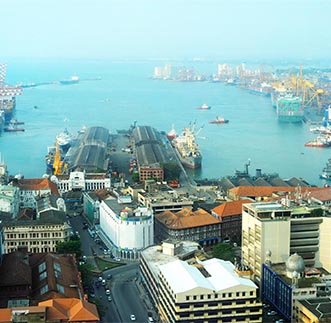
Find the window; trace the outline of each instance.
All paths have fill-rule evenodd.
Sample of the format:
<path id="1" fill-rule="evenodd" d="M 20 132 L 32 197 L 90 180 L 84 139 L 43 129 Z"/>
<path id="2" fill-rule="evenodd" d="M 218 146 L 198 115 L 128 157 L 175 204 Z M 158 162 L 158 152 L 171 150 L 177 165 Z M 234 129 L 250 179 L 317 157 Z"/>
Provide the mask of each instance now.
<path id="1" fill-rule="evenodd" d="M 47 284 L 41 288 L 40 291 L 40 295 L 42 295 L 46 293 L 47 291 L 48 293 L 48 285 Z"/>
<path id="2" fill-rule="evenodd" d="M 39 275 L 39 277 L 40 281 L 46 278 L 47 276 L 47 272 L 45 271 L 43 272 Z"/>
<path id="3" fill-rule="evenodd" d="M 38 268 L 39 269 L 39 273 L 40 273 L 46 270 L 46 263 L 44 262 L 40 264 Z"/>

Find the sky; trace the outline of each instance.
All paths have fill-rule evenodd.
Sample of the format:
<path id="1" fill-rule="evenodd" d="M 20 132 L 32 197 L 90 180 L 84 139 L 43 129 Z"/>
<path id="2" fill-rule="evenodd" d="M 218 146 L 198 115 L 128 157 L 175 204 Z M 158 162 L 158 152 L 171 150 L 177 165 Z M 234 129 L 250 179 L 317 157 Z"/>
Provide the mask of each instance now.
<path id="1" fill-rule="evenodd" d="M 331 32 L 329 26 L 329 16 L 331 12 L 331 0 L 162 0 L 0 0 L 0 57 L 114 58 L 230 58 L 238 59 L 247 58 L 300 58 L 311 59 L 328 58 L 331 52 Z"/>

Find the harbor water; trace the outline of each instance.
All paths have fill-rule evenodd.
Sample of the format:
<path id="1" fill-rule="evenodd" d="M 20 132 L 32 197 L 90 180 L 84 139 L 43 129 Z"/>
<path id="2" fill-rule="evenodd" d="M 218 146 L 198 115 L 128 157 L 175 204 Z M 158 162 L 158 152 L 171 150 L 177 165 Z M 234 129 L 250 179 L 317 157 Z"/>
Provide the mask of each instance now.
<path id="1" fill-rule="evenodd" d="M 278 173 L 281 178 L 287 179 L 293 177 L 305 179 L 310 184 L 321 186 L 326 184 L 318 178 L 330 155 L 331 148 L 315 148 L 307 147 L 303 145 L 317 135 L 310 132 L 307 124 L 286 124 L 278 122 L 275 109 L 271 105 L 270 98 L 252 94 L 245 90 L 221 83 L 201 82 L 181 82 L 151 79 L 155 66 L 164 64 L 164 62 L 121 62 L 96 60 L 92 61 L 26 60 L 13 59 L 7 61 L 6 83 L 10 84 L 38 82 L 51 84 L 25 88 L 22 95 L 17 98 L 15 118 L 24 122 L 25 132 L 13 133 L 2 133 L 0 140 L 0 151 L 2 160 L 6 162 L 10 174 L 23 174 L 26 178 L 41 177 L 45 172 L 45 157 L 48 146 L 54 145 L 55 136 L 67 128 L 73 135 L 83 127 L 100 126 L 107 127 L 113 134 L 118 129 L 127 129 L 136 121 L 138 125 L 150 125 L 158 130 L 167 132 L 174 126 L 178 134 L 189 123 L 195 122 L 197 129 L 202 128 L 197 139 L 203 155 L 202 168 L 193 172 L 193 176 L 198 179 L 211 178 L 219 178 L 234 174 L 235 170 L 244 170 L 244 166 L 250 158 L 250 174 L 254 175 L 256 169 L 261 168 L 263 173 Z M 217 63 L 202 63 L 198 66 L 191 64 L 186 67 L 194 67 L 202 73 L 217 73 Z M 81 78 L 79 84 L 65 85 L 50 82 L 77 75 Z M 219 115 L 229 120 L 228 124 L 208 124 Z M 197 110 L 204 102 L 212 108 L 208 110 Z"/>

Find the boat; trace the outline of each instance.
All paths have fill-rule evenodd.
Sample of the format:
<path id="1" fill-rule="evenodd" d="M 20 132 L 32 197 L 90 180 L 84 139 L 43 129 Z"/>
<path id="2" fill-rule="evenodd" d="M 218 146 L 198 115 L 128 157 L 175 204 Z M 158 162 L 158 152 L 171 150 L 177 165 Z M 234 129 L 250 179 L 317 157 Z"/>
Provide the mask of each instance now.
<path id="1" fill-rule="evenodd" d="M 331 160 L 330 157 L 325 167 L 323 168 L 322 173 L 320 176 L 321 179 L 327 180 L 331 180 Z"/>
<path id="2" fill-rule="evenodd" d="M 4 111 L 0 110 L 0 132 L 1 134 L 4 128 L 5 122 L 5 120 Z"/>
<path id="3" fill-rule="evenodd" d="M 67 78 L 60 80 L 60 84 L 64 85 L 68 85 L 75 84 L 79 83 L 79 77 L 77 76 L 72 76 L 71 78 Z"/>
<path id="4" fill-rule="evenodd" d="M 310 132 L 314 133 L 323 134 L 329 134 L 330 136 L 331 132 L 331 126 L 329 125 L 325 126 L 320 126 L 312 127 L 310 128 Z"/>
<path id="5" fill-rule="evenodd" d="M 227 123 L 230 121 L 227 119 L 222 118 L 224 117 L 218 116 L 217 115 L 216 119 L 212 120 L 209 121 L 210 124 L 220 124 Z"/>
<path id="6" fill-rule="evenodd" d="M 0 110 L 4 112 L 5 121 L 8 122 L 11 120 L 16 104 L 16 96 L 22 94 L 22 89 L 18 87 L 11 87 L 7 86 L 1 87 L 1 84 L 0 87 Z"/>
<path id="7" fill-rule="evenodd" d="M 19 121 L 16 119 L 11 119 L 10 122 L 10 124 L 15 125 L 23 125 L 24 123 L 25 122 Z"/>
<path id="8" fill-rule="evenodd" d="M 72 139 L 73 139 L 71 135 L 66 128 L 64 131 L 57 135 L 56 138 L 56 143 L 59 147 L 62 152 L 67 152 L 71 145 Z"/>
<path id="9" fill-rule="evenodd" d="M 320 148 L 329 147 L 331 146 L 331 136 L 327 135 L 323 135 L 319 136 L 314 139 L 313 140 L 306 143 L 305 144 L 306 147 L 322 147 Z"/>
<path id="10" fill-rule="evenodd" d="M 167 133 L 167 138 L 170 140 L 172 140 L 176 138 L 177 134 L 174 128 L 174 125 L 171 130 Z"/>
<path id="11" fill-rule="evenodd" d="M 10 126 L 4 128 L 4 131 L 7 132 L 24 132 L 25 130 L 24 128 L 20 128 L 12 125 L 8 125 Z"/>
<path id="12" fill-rule="evenodd" d="M 183 166 L 188 168 L 195 169 L 201 167 L 202 157 L 200 149 L 198 145 L 195 140 L 198 134 L 202 128 L 195 132 L 195 124 L 190 125 L 182 130 L 181 134 L 172 140 L 172 144 L 175 150 L 176 154 L 180 161 Z"/>
<path id="13" fill-rule="evenodd" d="M 208 106 L 205 102 L 204 104 L 196 108 L 199 110 L 207 110 L 211 109 L 211 106 Z"/>
<path id="14" fill-rule="evenodd" d="M 285 95 L 280 97 L 277 99 L 276 108 L 278 119 L 278 121 L 282 122 L 293 123 L 300 123 L 303 121 L 304 113 L 301 100 L 300 98 L 294 95 L 289 90 Z"/>

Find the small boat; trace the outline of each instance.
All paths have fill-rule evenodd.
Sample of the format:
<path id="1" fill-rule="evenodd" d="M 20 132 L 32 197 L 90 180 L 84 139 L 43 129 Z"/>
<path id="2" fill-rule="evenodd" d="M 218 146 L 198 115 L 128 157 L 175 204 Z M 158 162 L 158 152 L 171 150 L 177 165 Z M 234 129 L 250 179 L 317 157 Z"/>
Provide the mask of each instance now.
<path id="1" fill-rule="evenodd" d="M 229 121 L 229 120 L 222 118 L 224 117 L 218 116 L 217 115 L 216 119 L 212 120 L 209 121 L 210 124 L 219 124 L 228 123 Z"/>
<path id="2" fill-rule="evenodd" d="M 211 106 L 208 106 L 205 102 L 204 104 L 196 108 L 199 110 L 210 110 L 211 108 Z"/>
<path id="3" fill-rule="evenodd" d="M 10 124 L 15 125 L 23 125 L 24 123 L 25 122 L 19 121 L 16 119 L 11 119 L 10 122 Z"/>
<path id="4" fill-rule="evenodd" d="M 75 84 L 79 83 L 79 77 L 77 76 L 73 76 L 70 78 L 68 78 L 60 80 L 60 84 L 65 85 Z"/>
<path id="5" fill-rule="evenodd" d="M 9 127 L 5 127 L 4 130 L 6 132 L 24 132 L 25 130 L 24 128 L 20 128 L 12 126 L 7 126 Z"/>

